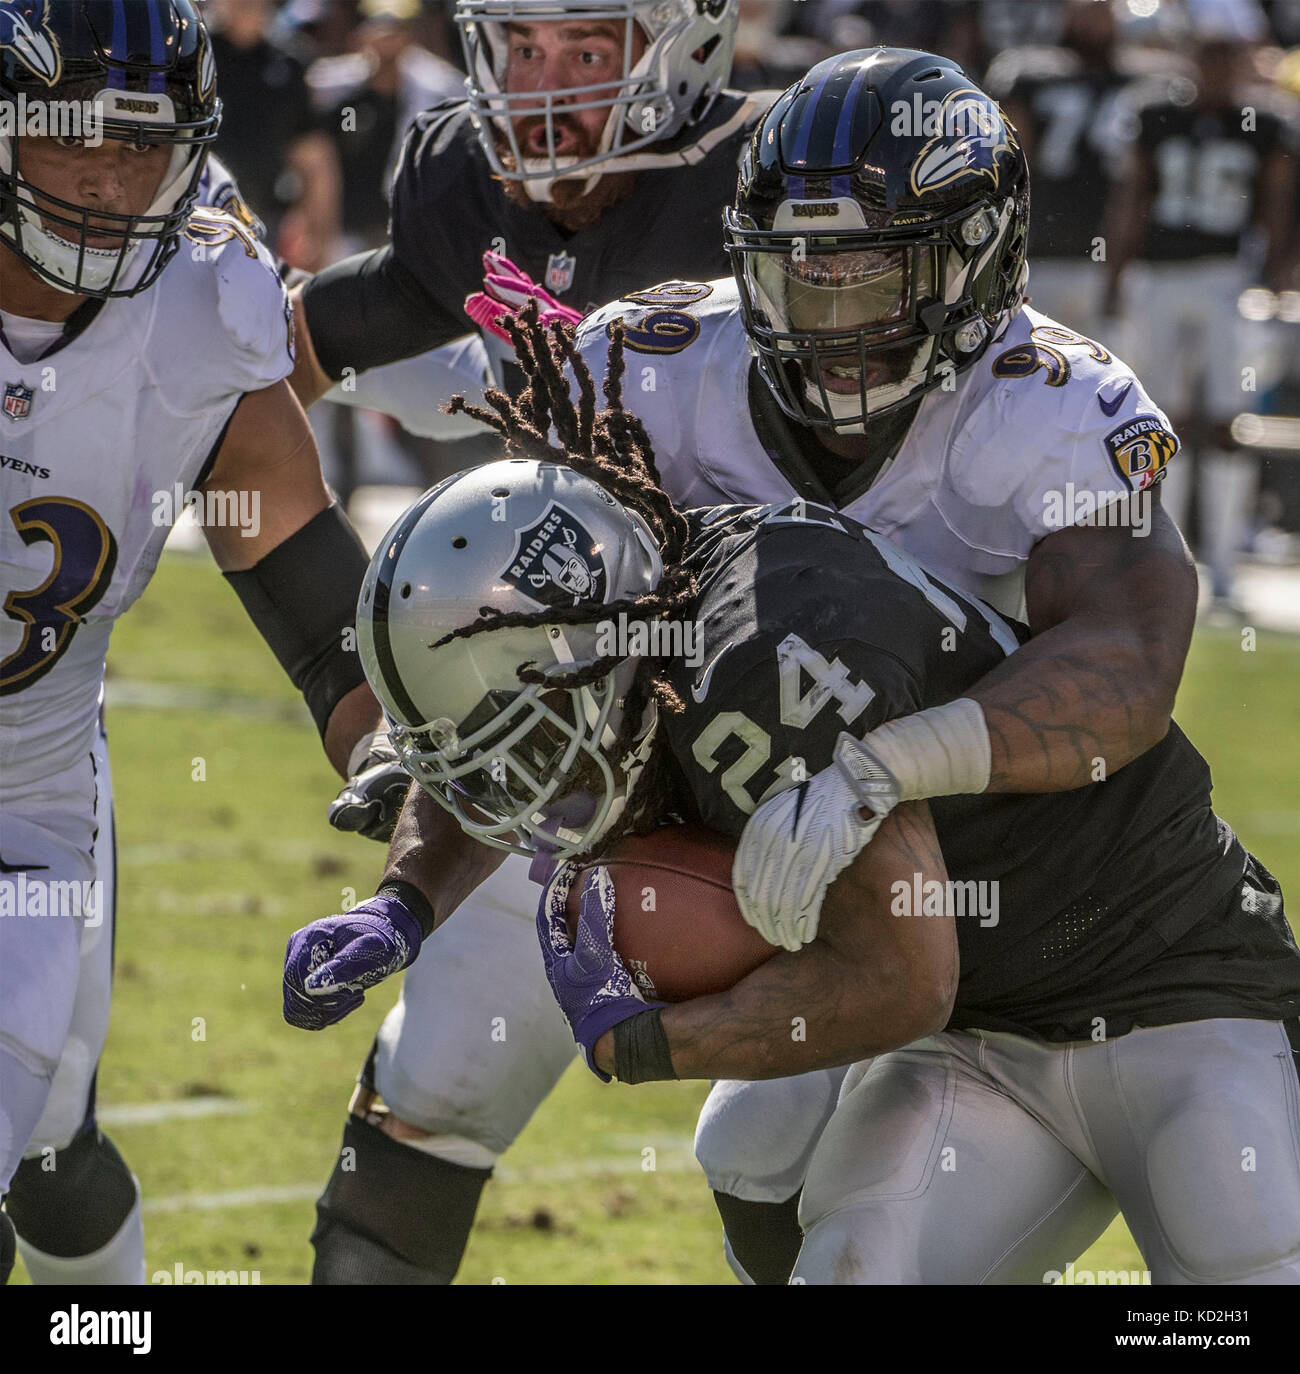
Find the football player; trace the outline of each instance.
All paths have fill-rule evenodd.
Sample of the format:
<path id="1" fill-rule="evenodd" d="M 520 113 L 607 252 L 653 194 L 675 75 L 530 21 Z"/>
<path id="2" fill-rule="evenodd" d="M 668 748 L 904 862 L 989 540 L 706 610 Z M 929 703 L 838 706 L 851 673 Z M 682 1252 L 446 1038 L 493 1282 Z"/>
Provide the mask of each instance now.
<path id="1" fill-rule="evenodd" d="M 1068 321 L 1089 336 L 1099 324 L 1105 265 L 1097 259 L 1107 198 L 1118 164 L 1115 154 L 1129 136 L 1130 96 L 1134 83 L 1160 61 L 1155 50 L 1120 45 L 1119 0 L 1068 0 L 1063 13 L 1064 29 L 1059 47 L 1010 47 L 996 56 L 983 83 L 1018 130 L 1034 179 L 1034 207 L 1029 242 L 1034 307 L 1045 314 Z"/>
<path id="2" fill-rule="evenodd" d="M 317 275 L 301 292 L 297 308 L 300 354 L 293 385 L 305 406 L 329 392 L 332 399 L 386 409 L 417 434 L 460 437 L 466 426 L 449 426 L 437 408 L 452 392 L 430 390 L 460 376 L 480 386 L 489 362 L 513 389 L 519 381 L 506 334 L 490 326 L 503 303 L 482 292 L 486 251 L 513 261 L 546 304 L 578 315 L 615 293 L 723 260 L 714 216 L 731 197 L 739 148 L 774 92 L 747 95 L 727 90 L 735 38 L 737 0 L 458 0 L 455 13 L 469 71 L 468 100 L 448 102 L 420 116 L 408 132 L 392 189 L 391 243 L 348 259 Z M 466 340 L 465 301 L 473 295 L 484 348 Z"/>
<path id="3" fill-rule="evenodd" d="M 219 518 L 203 527 L 218 564 L 307 701 L 336 769 L 380 716 L 343 631 L 351 625 L 366 554 L 324 486 L 309 427 L 286 382 L 293 363 L 291 310 L 273 264 L 244 221 L 195 204 L 200 192 L 233 204 L 234 190 L 223 175 L 203 180 L 221 116 L 210 44 L 193 0 L 139 0 L 131 5 L 12 0 L 0 4 L 0 94 L 11 109 L 78 101 L 104 138 L 6 133 L 0 143 L 0 379 L 6 390 L 0 464 L 0 567 L 6 597 L 0 627 L 0 1010 L 0 1194 L 9 1192 L 0 1225 L 0 1263 L 12 1264 L 12 1224 L 36 1283 L 143 1283 L 144 1255 L 138 1184 L 95 1121 L 94 1078 L 108 1023 L 114 906 L 112 793 L 101 712 L 105 657 L 113 625 L 147 586 L 178 508 L 173 493 L 198 493 Z"/>
<path id="4" fill-rule="evenodd" d="M 909 50 L 875 49 L 829 58 L 782 96 L 756 129 L 726 225 L 737 277 L 643 289 L 589 317 L 578 336 L 590 364 L 602 368 L 610 325 L 622 319 L 636 412 L 650 433 L 665 488 L 680 505 L 808 500 L 842 510 L 889 536 L 951 583 L 1019 617 L 1026 602 L 1036 641 L 966 695 L 974 703 L 894 723 L 878 744 L 904 795 L 1065 790 L 1122 767 L 1164 736 L 1192 629 L 1196 586 L 1178 535 L 1153 498 L 1178 442 L 1129 369 L 1098 344 L 1023 306 L 1028 188 L 1023 151 L 995 105 L 952 61 Z M 723 1084 L 701 1122 L 699 1150 L 746 1273 L 787 1276 L 799 1234 L 793 1220 L 807 1157 L 838 1083 L 805 1079 L 770 1085 L 738 1102 Z M 413 793 L 390 872 L 417 873 L 440 915 L 481 874 L 420 866 L 418 835 L 439 855 L 457 843 L 431 800 Z M 380 1030 L 376 1065 L 406 1087 L 429 1061 L 434 1032 L 458 1033 L 432 1024 L 419 1057 L 415 1026 Z M 745 898 L 772 934 L 786 895 L 776 886 Z M 495 905 L 523 903 L 509 860 L 485 887 Z M 514 1008 L 529 1006 L 540 975 L 524 963 L 511 970 Z M 513 1053 L 541 1070 L 543 1013 Z M 483 1073 L 504 1074 L 500 1044 L 482 1044 Z M 360 1184 L 336 1171 L 339 1212 Z M 431 960 L 417 963 L 407 985 L 433 977 Z M 1150 588 L 1150 597 L 1118 597 L 1120 585 Z M 555 1048 L 549 1067 L 552 1083 L 567 1062 Z"/>
<path id="5" fill-rule="evenodd" d="M 549 980 L 593 1072 L 629 1082 L 695 1077 L 766 1080 L 854 1064 L 811 1161 L 802 1195 L 798 1282 L 1038 1283 L 1076 1257 L 1122 1210 L 1157 1283 L 1283 1283 L 1300 1281 L 1300 1142 L 1294 1129 L 1300 1025 L 1300 959 L 1275 881 L 1211 810 L 1209 768 L 1177 726 L 1115 774 L 1066 791 L 894 801 L 874 743 L 892 718 L 968 706 L 971 686 L 1028 651 L 1020 628 L 912 561 L 900 547 L 840 512 L 799 499 L 777 506 L 678 512 L 653 480 L 655 453 L 611 386 L 609 411 L 575 410 L 557 368 L 543 357 L 530 401 L 499 417 L 507 460 L 451 478 L 424 495 L 391 529 L 370 567 L 359 610 L 360 649 L 408 769 L 470 835 L 566 861 L 678 815 L 737 837 L 737 890 L 763 882 L 762 865 L 817 871 L 818 908 L 785 907 L 778 954 L 725 993 L 669 1006 L 646 1002 L 613 949 L 614 891 L 604 869 L 588 880 L 572 941 L 564 911 L 578 862 L 561 862 L 537 916 Z M 289 995 L 309 1010 L 348 999 L 361 955 L 309 928 L 291 943 Z M 699 627 L 708 681 L 681 656 L 639 657 L 601 634 L 621 618 Z M 413 955 L 440 912 L 400 888 L 352 914 L 351 922 L 403 935 Z M 955 892 L 987 894 L 964 907 Z"/>
<path id="6" fill-rule="evenodd" d="M 1105 312 L 1123 316 L 1133 355 L 1152 393 L 1184 433 L 1196 426 L 1203 555 L 1211 573 L 1213 596 L 1223 610 L 1235 610 L 1233 568 L 1254 508 L 1259 460 L 1241 450 L 1232 434 L 1232 420 L 1253 408 L 1256 393 L 1268 390 L 1278 362 L 1262 344 L 1269 336 L 1238 316 L 1238 298 L 1253 281 L 1278 291 L 1287 287 L 1293 262 L 1296 189 L 1296 129 L 1266 88 L 1253 87 L 1249 51 L 1267 37 L 1267 23 L 1255 0 L 1188 0 L 1195 78 L 1161 82 L 1137 111 L 1121 175 L 1112 191 L 1108 214 Z M 1183 463 L 1169 491 L 1171 510 L 1181 521 L 1190 499 L 1192 469 Z"/>
<path id="7" fill-rule="evenodd" d="M 462 0 L 456 11 L 470 73 L 469 99 L 427 112 L 411 128 L 393 187 L 391 243 L 322 272 L 303 288 L 299 304 L 299 361 L 293 384 L 307 405 L 350 370 L 362 375 L 356 390 L 340 397 L 396 413 L 414 433 L 447 434 L 441 403 L 481 378 L 485 354 L 463 341 L 466 302 L 511 386 L 522 382 L 498 319 L 531 298 L 563 319 L 646 283 L 726 269 L 718 217 L 732 197 L 740 151 L 775 92 L 743 95 L 727 90 L 736 18 L 734 0 Z M 523 923 L 533 915 L 524 862 L 515 860 L 474 894 L 474 902 L 404 985 L 402 1003 L 386 1021 L 345 1126 L 345 1147 L 321 1202 L 313 1277 L 317 1282 L 449 1282 L 459 1264 L 482 1188 L 492 1169 L 573 1057 L 573 1045 L 551 999 Z M 333 810 L 335 824 L 387 837 L 393 820 L 372 794 L 402 774 L 381 742 Z M 516 1010 L 511 1050 L 478 1037 L 475 1009 L 504 994 Z M 376 1087 L 391 1111 L 368 1114 Z M 464 974 L 475 965 L 485 970 L 480 982 Z M 383 365 L 415 355 L 410 367 Z M 484 290 L 484 253 L 493 269 Z"/>

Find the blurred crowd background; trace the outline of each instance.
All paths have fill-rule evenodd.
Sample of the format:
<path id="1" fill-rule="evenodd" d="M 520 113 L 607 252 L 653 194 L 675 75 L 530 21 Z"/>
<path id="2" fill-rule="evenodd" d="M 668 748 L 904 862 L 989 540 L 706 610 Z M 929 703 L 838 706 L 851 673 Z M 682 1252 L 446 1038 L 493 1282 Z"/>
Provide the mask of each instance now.
<path id="1" fill-rule="evenodd" d="M 1300 387 L 1300 0 L 742 0 L 733 87 L 782 89 L 825 55 L 880 43 L 925 49 L 954 58 L 1000 100 L 1022 135 L 1032 176 L 1031 291 L 1034 306 L 1124 357 L 1179 429 L 1186 452 L 1171 466 L 1164 496 L 1210 570 L 1214 601 L 1229 613 L 1236 609 L 1233 569 L 1241 558 L 1284 566 L 1300 561 Z M 463 58 L 449 0 L 205 0 L 205 13 L 213 26 L 225 120 L 217 148 L 284 261 L 309 273 L 386 239 L 388 187 L 406 125 L 424 107 L 463 95 Z M 362 481 L 424 485 L 447 457 L 386 421 L 325 403 L 312 414 L 329 476 L 345 501 Z"/>

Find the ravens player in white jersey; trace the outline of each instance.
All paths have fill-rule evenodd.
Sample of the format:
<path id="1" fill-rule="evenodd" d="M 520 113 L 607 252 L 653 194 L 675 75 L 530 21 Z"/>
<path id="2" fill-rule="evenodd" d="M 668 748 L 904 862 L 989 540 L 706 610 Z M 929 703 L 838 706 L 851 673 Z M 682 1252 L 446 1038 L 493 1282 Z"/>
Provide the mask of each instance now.
<path id="1" fill-rule="evenodd" d="M 537 917 L 548 978 L 593 1072 L 628 1082 L 700 1077 L 771 1080 L 853 1063 L 803 1185 L 798 1281 L 822 1283 L 1036 1283 L 1065 1268 L 1122 1209 L 1157 1283 L 1293 1283 L 1300 1279 L 1300 1142 L 1294 1130 L 1300 1024 L 1300 959 L 1275 881 L 1211 810 L 1209 768 L 1177 726 L 1114 775 L 1067 791 L 901 801 L 873 746 L 892 718 L 970 705 L 967 689 L 1020 655 L 1023 632 L 843 513 L 799 499 L 774 506 L 677 511 L 654 481 L 654 452 L 609 388 L 610 411 L 594 417 L 590 376 L 578 367 L 584 400 L 575 408 L 557 366 L 543 355 L 529 402 L 500 417 L 505 460 L 440 483 L 395 523 L 372 562 L 358 611 L 360 650 L 409 769 L 470 834 L 541 856 L 599 855 L 621 834 L 680 817 L 740 838 L 733 880 L 751 895 L 768 867 L 819 866 L 817 908 L 785 907 L 784 950 L 726 992 L 669 1006 L 645 1000 L 612 948 L 614 890 L 599 871 L 583 891 L 576 952 L 564 916 L 578 861 L 560 863 Z M 709 683 L 679 653 L 647 658 L 601 634 L 619 621 L 699 627 Z M 300 1001 L 356 966 L 349 950 L 328 962 L 310 930 L 289 947 Z M 399 900 L 369 904 L 375 926 L 411 919 Z M 987 899 L 914 900 L 931 885 Z"/>
<path id="2" fill-rule="evenodd" d="M 781 97 L 757 127 L 727 230 L 739 279 L 659 283 L 591 316 L 578 337 L 592 365 L 602 366 L 609 324 L 624 320 L 634 407 L 650 431 L 667 492 L 681 505 L 804 499 L 841 509 L 881 530 L 956 586 L 1019 616 L 1025 603 L 1036 640 L 967 693 L 968 704 L 894 723 L 878 743 L 905 796 L 1070 789 L 1122 767 L 1164 736 L 1194 621 L 1195 581 L 1180 538 L 1160 510 L 1155 489 L 1178 443 L 1130 371 L 1101 346 L 1023 307 L 1028 181 L 1018 140 L 993 103 L 953 63 L 929 54 L 880 48 L 827 59 Z M 800 1182 L 814 1136 L 799 1123 L 834 1103 L 834 1085 L 788 1080 L 752 1106 L 735 1100 L 702 1122 L 699 1150 L 746 1273 L 788 1274 Z M 439 914 L 483 876 L 423 865 L 415 838 L 423 832 L 433 854 L 457 843 L 433 804 L 413 794 L 389 874 L 424 883 Z M 457 1027 L 420 1014 L 410 998 L 400 1038 L 381 1031 L 376 1060 L 418 1109 L 439 1107 L 420 1087 L 430 1043 L 457 1042 Z M 518 980 L 510 1005 L 521 1008 L 545 991 L 536 968 L 496 965 L 497 977 Z M 508 859 L 483 890 L 506 907 L 524 902 Z M 523 1086 L 544 1082 L 540 1033 L 524 1049 L 538 1070 Z M 753 904 L 780 910 L 781 892 L 755 894 Z M 407 982 L 431 977 L 421 961 Z"/>
<path id="3" fill-rule="evenodd" d="M 378 721 L 378 707 L 341 632 L 351 624 L 366 555 L 325 489 L 309 427 L 286 382 L 293 363 L 291 312 L 273 263 L 243 221 L 196 205 L 221 113 L 209 40 L 192 0 L 6 1 L 0 4 L 0 93 L 10 110 L 82 101 L 84 137 L 7 133 L 0 141 L 0 374 L 6 392 L 0 460 L 0 871 L 0 1193 L 9 1193 L 0 1223 L 0 1279 L 12 1266 L 16 1228 L 30 1277 L 40 1283 L 143 1283 L 144 1257 L 138 1186 L 120 1155 L 95 1124 L 94 1080 L 108 1025 L 114 904 L 112 799 L 100 698 L 111 629 L 146 587 L 164 546 L 176 490 L 204 494 L 205 533 L 218 563 L 311 707 L 328 755 L 341 772 L 355 742 Z M 219 176 L 206 193 L 225 199 L 232 191 Z"/>

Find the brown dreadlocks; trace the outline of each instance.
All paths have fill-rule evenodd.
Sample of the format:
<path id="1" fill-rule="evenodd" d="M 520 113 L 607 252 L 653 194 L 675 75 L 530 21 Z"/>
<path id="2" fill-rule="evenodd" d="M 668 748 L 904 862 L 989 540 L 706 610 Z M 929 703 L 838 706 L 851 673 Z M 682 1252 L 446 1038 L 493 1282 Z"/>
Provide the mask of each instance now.
<path id="1" fill-rule="evenodd" d="M 593 375 L 576 350 L 574 328 L 559 321 L 544 329 L 534 300 L 514 319 L 504 320 L 529 386 L 516 402 L 497 388 L 485 392 L 486 409 L 454 396 L 444 409 L 449 414 L 465 413 L 494 429 L 505 440 L 505 456 L 561 463 L 598 484 L 647 523 L 660 549 L 664 572 L 656 590 L 606 605 L 588 601 L 536 612 L 504 612 L 481 606 L 479 619 L 446 635 L 430 647 L 495 629 L 562 624 L 585 624 L 626 614 L 630 620 L 685 619 L 698 593 L 695 577 L 682 563 L 690 526 L 662 488 L 651 442 L 640 419 L 623 408 L 624 338 L 621 323 L 613 325 L 603 392 L 606 408 L 598 413 Z M 617 769 L 632 753 L 647 703 L 653 698 L 663 710 L 678 712 L 685 709 L 670 682 L 667 658 L 643 656 L 627 696 L 611 763 Z M 599 845 L 603 850 L 624 833 L 645 831 L 661 824 L 672 803 L 669 776 L 663 765 L 667 745 L 655 747 L 628 799 L 623 817 Z M 543 673 L 530 661 L 517 669 L 520 682 L 567 689 L 596 683 L 626 660 L 613 654 L 569 673 Z M 563 368 L 572 367 L 579 393 L 576 407 Z M 559 444 L 549 442 L 552 429 Z"/>

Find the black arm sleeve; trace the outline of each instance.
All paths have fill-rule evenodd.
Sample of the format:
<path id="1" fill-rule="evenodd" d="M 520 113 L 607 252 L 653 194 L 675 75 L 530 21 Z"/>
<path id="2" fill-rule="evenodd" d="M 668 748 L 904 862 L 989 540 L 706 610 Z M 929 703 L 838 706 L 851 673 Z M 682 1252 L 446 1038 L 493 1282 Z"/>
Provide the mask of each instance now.
<path id="1" fill-rule="evenodd" d="M 323 739 L 330 716 L 340 699 L 366 680 L 355 644 L 355 608 L 369 561 L 364 548 L 337 503 L 327 508 L 278 545 L 250 569 L 225 574 L 253 622 L 294 684 L 302 692 Z"/>
<path id="2" fill-rule="evenodd" d="M 416 356 L 472 332 L 472 322 L 462 314 L 454 316 L 429 297 L 412 274 L 399 262 L 391 246 L 347 258 L 316 275 L 303 289 L 304 310 L 312 343 L 323 372 L 335 382 L 342 378 L 347 367 L 361 373 L 375 367 Z"/>

